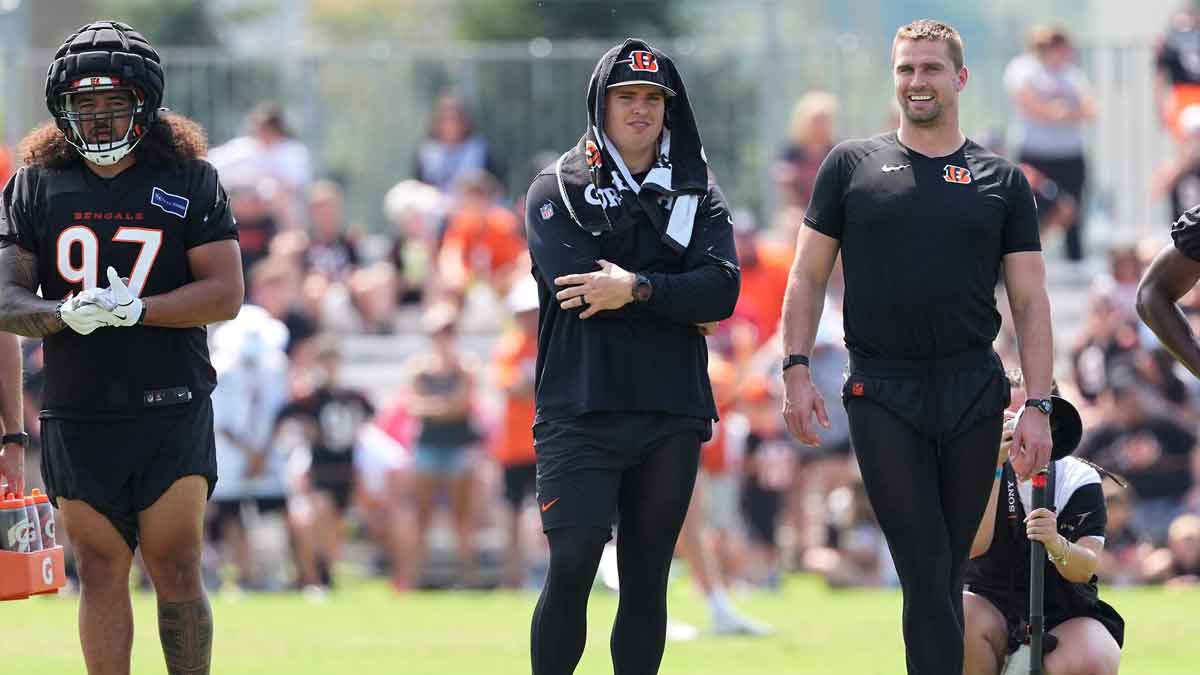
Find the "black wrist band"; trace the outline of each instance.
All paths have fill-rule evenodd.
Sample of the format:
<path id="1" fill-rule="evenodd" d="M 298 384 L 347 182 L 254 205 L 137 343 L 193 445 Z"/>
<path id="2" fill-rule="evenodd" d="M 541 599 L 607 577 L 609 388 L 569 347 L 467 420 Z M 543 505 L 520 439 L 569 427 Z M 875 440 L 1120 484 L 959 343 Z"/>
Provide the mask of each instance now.
<path id="1" fill-rule="evenodd" d="M 141 312 L 135 325 L 142 325 L 145 319 L 147 311 L 147 306 L 143 303 Z"/>
<path id="2" fill-rule="evenodd" d="M 809 357 L 801 354 L 791 354 L 784 359 L 782 368 L 785 372 L 789 368 L 796 365 L 802 365 L 808 367 L 809 365 Z"/>
<path id="3" fill-rule="evenodd" d="M 24 432 L 14 432 L 12 433 L 7 433 L 0 437 L 0 444 L 5 445 L 16 443 L 28 448 L 30 441 L 30 437 L 28 433 Z"/>

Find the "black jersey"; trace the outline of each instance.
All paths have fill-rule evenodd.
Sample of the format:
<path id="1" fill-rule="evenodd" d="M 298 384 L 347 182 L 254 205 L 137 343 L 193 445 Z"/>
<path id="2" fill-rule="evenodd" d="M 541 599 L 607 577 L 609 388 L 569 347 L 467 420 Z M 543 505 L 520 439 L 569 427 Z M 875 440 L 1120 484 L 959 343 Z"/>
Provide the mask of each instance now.
<path id="1" fill-rule="evenodd" d="M 840 143 L 825 159 L 817 175 L 813 196 L 805 217 L 805 225 L 840 241 L 845 277 L 844 320 L 847 347 L 854 353 L 867 358 L 922 359 L 940 358 L 992 345 L 1001 323 L 994 296 L 1004 254 L 1041 250 L 1034 197 L 1024 174 L 1011 163 L 969 140 L 952 155 L 929 158 L 899 143 L 896 132 Z"/>
<path id="2" fill-rule="evenodd" d="M 1169 33 L 1164 37 L 1158 48 L 1155 59 L 1158 70 L 1164 74 L 1170 84 L 1200 84 L 1200 31 L 1190 30 L 1176 30 Z"/>
<path id="3" fill-rule="evenodd" d="M 353 460 L 353 451 L 361 428 L 374 413 L 374 408 L 364 395 L 356 391 L 332 387 L 321 387 L 306 397 L 289 403 L 279 414 L 280 420 L 295 419 L 305 424 L 309 432 L 310 447 L 314 471 L 322 471 L 321 467 L 339 466 L 348 471 Z"/>
<path id="4" fill-rule="evenodd" d="M 98 177 L 80 162 L 63 169 L 24 167 L 7 183 L 0 206 L 0 238 L 35 253 L 42 297 L 56 301 L 90 287 L 106 285 L 105 270 L 110 266 L 129 281 L 130 290 L 141 297 L 166 293 L 193 281 L 187 255 L 191 247 L 237 237 L 236 225 L 215 169 L 204 160 L 191 160 L 176 168 L 136 164 L 110 180 Z M 80 419 L 131 416 L 209 395 L 215 385 L 215 373 L 209 362 L 205 328 L 137 327 L 101 328 L 86 337 L 67 329 L 45 338 L 45 378 L 42 416 Z"/>
<path id="5" fill-rule="evenodd" d="M 992 545 L 986 553 L 969 561 L 964 580 L 974 590 L 985 592 L 991 597 L 1009 597 L 1011 606 L 1002 608 L 1008 614 L 1027 617 L 1030 573 L 1030 543 L 1025 533 L 1024 519 L 1030 509 L 1032 489 L 1030 482 L 1018 483 L 1011 466 L 1006 464 L 996 508 Z M 1100 475 L 1094 468 L 1074 457 L 1057 460 L 1054 502 L 1057 507 L 1057 531 L 1069 541 L 1076 542 L 1085 537 L 1095 537 L 1104 542 L 1107 515 Z M 1097 579 L 1094 575 L 1087 583 L 1073 583 L 1063 578 L 1052 563 L 1045 561 L 1045 582 L 1047 610 L 1062 614 L 1086 615 L 1098 599 Z"/>

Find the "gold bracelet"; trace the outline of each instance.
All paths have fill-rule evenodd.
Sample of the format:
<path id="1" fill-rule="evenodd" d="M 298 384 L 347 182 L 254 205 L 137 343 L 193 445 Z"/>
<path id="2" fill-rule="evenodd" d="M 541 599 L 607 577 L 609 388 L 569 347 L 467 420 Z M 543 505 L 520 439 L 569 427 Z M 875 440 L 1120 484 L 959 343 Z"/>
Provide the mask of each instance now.
<path id="1" fill-rule="evenodd" d="M 1049 547 L 1046 547 L 1046 555 L 1049 560 L 1056 565 L 1066 567 L 1069 555 L 1071 543 L 1062 535 L 1058 534 L 1059 539 L 1064 542 L 1063 554 L 1059 558 L 1051 554 Z"/>

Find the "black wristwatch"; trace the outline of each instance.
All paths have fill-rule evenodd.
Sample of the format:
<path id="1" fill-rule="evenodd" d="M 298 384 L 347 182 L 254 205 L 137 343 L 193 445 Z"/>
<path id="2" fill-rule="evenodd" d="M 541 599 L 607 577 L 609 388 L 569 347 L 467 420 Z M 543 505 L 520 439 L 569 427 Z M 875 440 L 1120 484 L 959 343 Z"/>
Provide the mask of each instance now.
<path id="1" fill-rule="evenodd" d="M 783 362 L 782 370 L 786 371 L 789 368 L 796 365 L 802 365 L 808 367 L 810 364 L 808 355 L 798 354 L 792 354 L 787 356 L 786 356 Z"/>
<path id="2" fill-rule="evenodd" d="M 30 442 L 30 437 L 28 433 L 22 431 L 22 432 L 7 433 L 0 437 L 0 444 L 4 445 L 13 444 L 19 444 L 24 448 L 28 449 Z"/>
<path id="3" fill-rule="evenodd" d="M 1048 416 L 1053 412 L 1053 401 L 1049 398 L 1044 399 L 1027 399 L 1025 402 L 1024 407 L 1030 407 L 1034 408 Z"/>
<path id="4" fill-rule="evenodd" d="M 653 293 L 653 287 L 648 278 L 644 275 L 639 273 L 635 275 L 635 281 L 632 290 L 632 295 L 635 302 L 643 303 L 649 301 Z"/>

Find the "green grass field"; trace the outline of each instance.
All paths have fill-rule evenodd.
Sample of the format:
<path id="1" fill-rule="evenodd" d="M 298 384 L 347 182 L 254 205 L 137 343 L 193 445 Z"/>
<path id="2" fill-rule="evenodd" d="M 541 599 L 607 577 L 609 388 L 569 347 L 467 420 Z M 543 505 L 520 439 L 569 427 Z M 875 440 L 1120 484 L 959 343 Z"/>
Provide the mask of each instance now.
<path id="1" fill-rule="evenodd" d="M 460 592 L 395 594 L 382 582 L 357 582 L 317 603 L 296 594 L 245 596 L 214 595 L 213 602 L 217 625 L 213 672 L 218 675 L 359 675 L 382 674 L 427 675 L 528 674 L 528 626 L 534 593 Z M 779 594 L 756 593 L 737 599 L 741 608 L 778 628 L 770 638 L 724 638 L 705 635 L 693 642 L 668 642 L 661 673 L 682 675 L 739 674 L 901 675 L 904 671 L 899 624 L 900 594 L 889 591 L 831 591 L 809 577 L 794 577 Z M 1123 672 L 1138 675 L 1194 675 L 1200 668 L 1200 590 L 1145 589 L 1126 591 L 1105 590 L 1104 596 L 1125 615 L 1128 625 Z M 76 598 L 67 596 L 0 604 L 0 643 L 4 644 L 3 673 L 84 673 L 76 637 Z M 608 656 L 608 632 L 617 603 L 614 595 L 597 589 L 590 604 L 588 644 L 578 674 L 598 675 L 612 672 Z M 163 673 L 153 597 L 142 592 L 135 596 L 134 674 Z M 671 586 L 671 616 L 704 627 L 707 618 L 704 604 L 683 578 Z"/>

